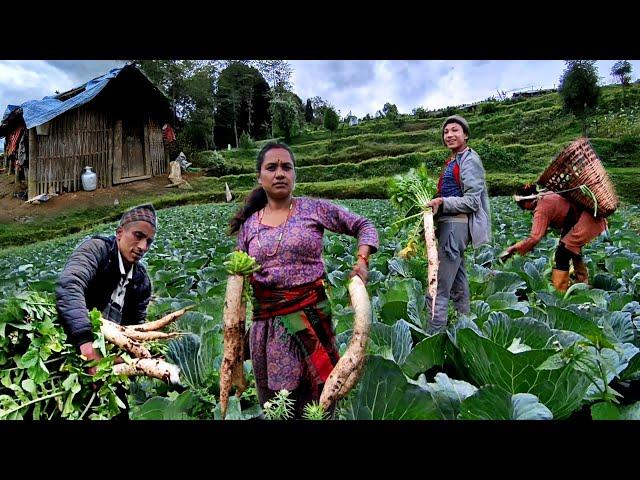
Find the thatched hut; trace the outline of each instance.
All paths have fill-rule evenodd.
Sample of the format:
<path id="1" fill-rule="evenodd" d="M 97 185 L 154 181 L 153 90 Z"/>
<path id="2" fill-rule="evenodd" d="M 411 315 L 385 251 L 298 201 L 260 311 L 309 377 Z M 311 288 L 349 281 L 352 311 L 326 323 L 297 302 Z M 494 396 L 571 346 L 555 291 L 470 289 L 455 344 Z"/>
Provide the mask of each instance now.
<path id="1" fill-rule="evenodd" d="M 0 125 L 0 137 L 6 137 L 5 152 L 8 156 L 15 155 L 14 164 L 24 171 L 30 198 L 43 193 L 76 191 L 82 188 L 81 177 L 85 166 L 91 166 L 96 174 L 98 188 L 149 178 L 166 172 L 168 165 L 163 142 L 162 128 L 172 117 L 170 101 L 136 66 L 130 65 L 115 69 L 76 88 L 54 96 L 26 102 L 19 106 L 9 104 Z"/>

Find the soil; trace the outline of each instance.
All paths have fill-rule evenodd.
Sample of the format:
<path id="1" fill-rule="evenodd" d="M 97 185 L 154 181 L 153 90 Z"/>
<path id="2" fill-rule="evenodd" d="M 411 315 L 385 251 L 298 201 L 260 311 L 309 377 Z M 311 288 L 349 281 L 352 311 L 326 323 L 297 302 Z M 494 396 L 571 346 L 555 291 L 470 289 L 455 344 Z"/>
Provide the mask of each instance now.
<path id="1" fill-rule="evenodd" d="M 0 223 L 21 222 L 19 223 L 33 222 L 45 217 L 51 218 L 72 209 L 114 205 L 115 201 L 121 202 L 125 199 L 132 197 L 139 197 L 148 194 L 151 199 L 165 194 L 177 192 L 178 188 L 164 188 L 170 183 L 165 175 L 159 175 L 150 179 L 132 182 L 106 188 L 99 188 L 94 191 L 81 191 L 66 193 L 50 198 L 47 202 L 38 204 L 27 204 L 24 200 L 14 197 L 14 193 L 21 190 L 20 185 L 16 186 L 15 175 L 0 174 Z M 183 173 L 182 177 L 189 182 L 200 175 L 196 173 Z"/>

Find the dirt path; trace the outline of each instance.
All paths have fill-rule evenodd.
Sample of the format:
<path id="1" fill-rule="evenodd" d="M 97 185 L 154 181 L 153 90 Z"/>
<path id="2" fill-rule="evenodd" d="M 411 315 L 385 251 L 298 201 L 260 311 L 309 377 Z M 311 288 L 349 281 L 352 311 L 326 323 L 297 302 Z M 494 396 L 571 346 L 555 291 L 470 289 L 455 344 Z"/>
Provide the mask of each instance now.
<path id="1" fill-rule="evenodd" d="M 169 183 L 166 175 L 160 175 L 147 180 L 134 182 L 108 188 L 97 189 L 91 192 L 81 191 L 68 193 L 51 198 L 48 202 L 36 205 L 32 204 L 26 204 L 23 200 L 13 197 L 13 192 L 17 190 L 14 180 L 15 177 L 0 173 L 0 223 L 23 222 L 35 222 L 44 217 L 54 217 L 79 208 L 83 209 L 100 206 L 113 205 L 115 201 L 122 202 L 125 198 L 138 197 L 148 194 L 150 198 L 176 192 L 177 188 L 164 188 Z M 182 176 L 188 181 L 194 180 L 199 174 L 187 173 Z"/>

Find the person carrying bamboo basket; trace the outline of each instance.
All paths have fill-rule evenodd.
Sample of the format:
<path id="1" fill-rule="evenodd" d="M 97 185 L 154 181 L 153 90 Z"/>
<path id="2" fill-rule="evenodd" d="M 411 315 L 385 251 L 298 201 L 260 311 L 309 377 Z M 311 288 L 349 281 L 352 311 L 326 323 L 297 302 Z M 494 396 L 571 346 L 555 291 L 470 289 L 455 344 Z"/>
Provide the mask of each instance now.
<path id="1" fill-rule="evenodd" d="M 575 283 L 588 283 L 589 273 L 582 256 L 582 247 L 601 234 L 607 227 L 607 222 L 605 218 L 595 216 L 577 203 L 570 200 L 560 194 L 551 191 L 538 193 L 536 186 L 527 184 L 521 188 L 515 198 L 516 202 L 524 210 L 533 212 L 533 218 L 530 236 L 507 248 L 502 257 L 504 261 L 516 253 L 524 255 L 533 249 L 546 234 L 549 228 L 558 229 L 561 237 L 555 253 L 555 267 L 552 271 L 551 281 L 555 289 L 560 292 L 566 292 L 569 286 L 570 277 L 570 262 L 573 263 Z"/>

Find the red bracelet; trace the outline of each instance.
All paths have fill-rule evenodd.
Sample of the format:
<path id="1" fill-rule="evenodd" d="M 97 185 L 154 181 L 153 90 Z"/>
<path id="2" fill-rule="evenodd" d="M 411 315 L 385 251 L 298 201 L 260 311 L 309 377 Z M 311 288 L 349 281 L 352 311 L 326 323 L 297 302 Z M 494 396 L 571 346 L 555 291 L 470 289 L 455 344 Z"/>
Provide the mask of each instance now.
<path id="1" fill-rule="evenodd" d="M 366 256 L 362 254 L 358 254 L 357 257 L 363 259 L 368 268 L 369 265 L 369 262 L 367 257 Z"/>

